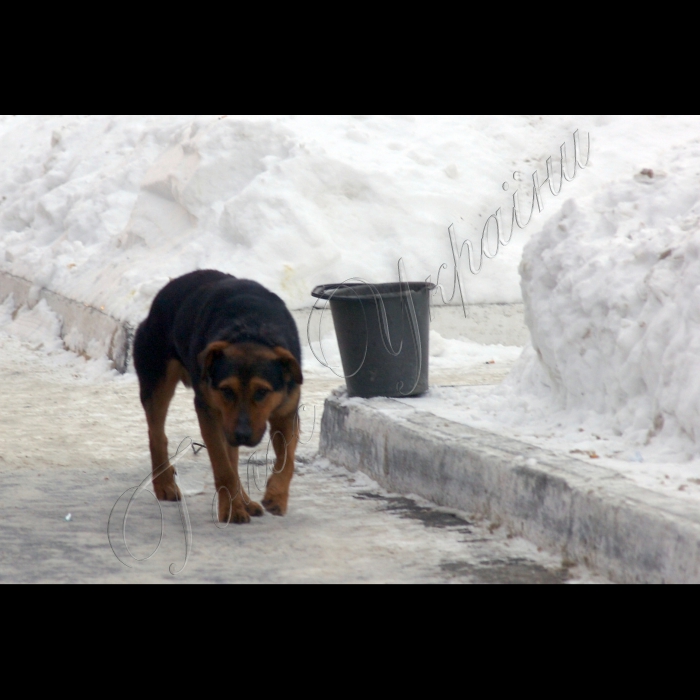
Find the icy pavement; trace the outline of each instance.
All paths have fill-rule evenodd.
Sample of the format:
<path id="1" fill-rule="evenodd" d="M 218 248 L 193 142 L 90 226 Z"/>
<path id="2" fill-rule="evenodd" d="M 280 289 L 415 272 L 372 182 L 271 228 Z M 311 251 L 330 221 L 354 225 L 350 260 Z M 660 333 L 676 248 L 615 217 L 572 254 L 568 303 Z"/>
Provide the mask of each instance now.
<path id="1" fill-rule="evenodd" d="M 136 500 L 127 522 L 125 538 L 135 559 L 124 550 L 118 505 L 112 520 L 113 552 L 106 533 L 110 511 L 121 494 L 148 476 L 149 467 L 146 431 L 134 375 L 116 376 L 97 371 L 89 379 L 84 361 L 63 351 L 52 356 L 3 334 L 0 339 L 0 582 L 211 582 L 516 583 L 603 582 L 586 571 L 541 551 L 525 540 L 509 537 L 496 524 L 472 521 L 467 514 L 436 507 L 422 499 L 388 494 L 366 476 L 350 472 L 314 457 L 316 436 L 305 422 L 307 445 L 303 447 L 292 488 L 289 513 L 284 519 L 267 515 L 244 526 L 223 527 L 211 519 L 213 492 L 210 466 L 205 451 L 196 456 L 191 450 L 178 462 L 191 529 L 188 552 L 177 503 L 162 504 L 164 534 L 158 551 L 142 562 L 158 546 L 161 524 L 157 503 L 146 494 Z M 173 402 L 168 427 L 172 452 L 183 437 L 200 438 L 190 396 L 183 388 Z M 251 496 L 259 499 L 264 473 L 261 451 L 250 460 L 241 458 L 241 475 L 250 481 Z M 317 426 L 329 380 L 310 378 L 305 387 L 304 402 L 316 405 Z"/>

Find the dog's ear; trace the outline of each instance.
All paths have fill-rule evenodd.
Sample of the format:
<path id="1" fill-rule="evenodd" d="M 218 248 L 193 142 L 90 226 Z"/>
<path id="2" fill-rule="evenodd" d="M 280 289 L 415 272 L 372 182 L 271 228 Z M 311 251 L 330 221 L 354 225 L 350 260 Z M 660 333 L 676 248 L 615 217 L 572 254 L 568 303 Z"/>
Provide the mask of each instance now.
<path id="1" fill-rule="evenodd" d="M 296 359 L 290 351 L 280 346 L 278 346 L 273 349 L 283 367 L 285 374 L 289 376 L 294 382 L 300 385 L 303 383 L 303 378 L 301 369 Z"/>
<path id="2" fill-rule="evenodd" d="M 209 344 L 198 356 L 198 361 L 202 369 L 201 374 L 201 379 L 204 380 L 208 378 L 211 366 L 215 359 L 223 355 L 224 350 L 229 346 L 229 343 L 225 341 L 217 341 Z"/>

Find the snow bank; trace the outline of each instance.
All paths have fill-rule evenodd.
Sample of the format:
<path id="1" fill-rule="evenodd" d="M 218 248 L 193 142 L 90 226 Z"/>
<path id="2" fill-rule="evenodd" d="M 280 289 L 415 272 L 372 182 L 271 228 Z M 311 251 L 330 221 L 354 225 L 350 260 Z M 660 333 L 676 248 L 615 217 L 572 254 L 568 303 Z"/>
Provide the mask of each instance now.
<path id="1" fill-rule="evenodd" d="M 42 349 L 50 353 L 63 349 L 63 344 L 60 338 L 61 322 L 57 315 L 51 310 L 45 300 L 41 300 L 30 310 L 25 307 L 17 310 L 12 294 L 0 306 L 0 330 L 27 343 L 35 350 Z"/>
<path id="2" fill-rule="evenodd" d="M 31 309 L 26 305 L 16 305 L 14 295 L 10 294 L 0 305 L 0 348 L 4 347 L 6 343 L 18 353 L 25 355 L 28 351 L 36 351 L 31 357 L 41 361 L 45 368 L 67 367 L 73 370 L 73 378 L 84 383 L 127 379 L 113 368 L 113 364 L 104 354 L 103 344 L 89 342 L 82 353 L 67 352 L 62 335 L 62 319 L 50 308 L 45 299 L 41 299 Z M 21 366 L 25 365 L 28 360 L 22 359 Z M 19 365 L 17 371 L 23 371 Z"/>
<path id="3" fill-rule="evenodd" d="M 527 353 L 508 382 L 515 392 L 547 397 L 553 410 L 561 410 L 580 417 L 594 413 L 628 444 L 666 446 L 666 457 L 685 455 L 685 459 L 700 454 L 700 140 L 674 150 L 663 171 L 654 168 L 609 186 L 593 197 L 568 202 L 525 247 L 520 269 L 526 317 L 535 352 Z"/>
<path id="4" fill-rule="evenodd" d="M 479 240 L 483 223 L 499 206 L 508 207 L 511 194 L 500 187 L 517 170 L 528 176 L 537 167 L 542 177 L 547 156 L 557 160 L 560 144 L 567 140 L 571 152 L 573 131 L 592 132 L 594 165 L 565 185 L 558 200 L 545 194 L 545 210 L 552 213 L 565 198 L 587 192 L 611 178 L 644 166 L 644 157 L 685 138 L 697 125 L 692 117 L 464 116 L 384 117 L 345 116 L 319 117 L 168 116 L 4 116 L 0 117 L 0 268 L 68 297 L 101 308 L 117 318 L 136 323 L 144 317 L 155 293 L 168 279 L 197 268 L 215 267 L 239 276 L 254 278 L 278 293 L 292 308 L 310 307 L 313 286 L 359 276 L 375 282 L 395 280 L 397 260 L 402 256 L 411 279 L 435 278 L 441 263 L 452 263 L 447 227 L 454 223 L 457 239 Z M 511 243 L 475 277 L 466 272 L 463 281 L 468 302 L 507 302 L 521 299 L 517 271 L 523 244 L 543 223 L 545 214 L 536 214 L 525 231 L 517 230 Z"/>

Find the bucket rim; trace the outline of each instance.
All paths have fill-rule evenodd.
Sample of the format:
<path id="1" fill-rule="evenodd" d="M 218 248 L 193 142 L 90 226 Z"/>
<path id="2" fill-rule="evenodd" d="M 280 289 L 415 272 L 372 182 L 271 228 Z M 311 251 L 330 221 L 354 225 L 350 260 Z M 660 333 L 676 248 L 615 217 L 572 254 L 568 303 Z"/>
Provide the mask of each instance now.
<path id="1" fill-rule="evenodd" d="M 406 285 L 411 293 L 418 293 L 435 289 L 436 284 L 424 281 L 413 281 L 409 282 L 395 282 L 374 284 L 370 283 L 352 283 L 348 282 L 319 285 L 314 288 L 311 293 L 313 297 L 325 300 L 361 301 L 373 299 L 377 295 L 382 299 L 407 296 Z M 369 290 L 365 293 L 351 291 L 345 295 L 337 290 L 349 289 L 365 287 Z"/>

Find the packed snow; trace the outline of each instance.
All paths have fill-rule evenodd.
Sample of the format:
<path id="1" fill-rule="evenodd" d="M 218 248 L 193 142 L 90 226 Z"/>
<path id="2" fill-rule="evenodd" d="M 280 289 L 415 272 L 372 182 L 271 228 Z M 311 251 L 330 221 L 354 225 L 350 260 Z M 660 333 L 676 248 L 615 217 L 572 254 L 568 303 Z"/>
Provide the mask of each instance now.
<path id="1" fill-rule="evenodd" d="M 697 117 L 643 116 L 374 117 L 370 116 L 7 116 L 0 116 L 0 269 L 135 324 L 144 317 L 156 292 L 171 278 L 194 269 L 212 267 L 262 282 L 294 309 L 310 308 L 312 287 L 359 276 L 373 282 L 395 281 L 400 257 L 410 279 L 437 279 L 438 269 L 448 297 L 453 284 L 450 224 L 460 245 L 467 238 L 478 249 L 484 222 L 501 207 L 507 222 L 514 189 L 519 188 L 526 212 L 534 169 L 543 181 L 550 155 L 557 171 L 561 143 L 566 143 L 571 168 L 574 131 L 591 136 L 592 154 L 587 166 L 555 196 L 542 187 L 543 212 L 535 206 L 531 221 L 473 277 L 461 257 L 461 278 L 467 303 L 524 301 L 532 341 L 506 382 L 497 388 L 435 388 L 417 402 L 451 418 L 561 449 L 584 459 L 598 459 L 649 483 L 700 495 L 700 390 L 699 353 L 700 148 Z M 60 321 L 44 302 L 19 309 L 11 298 L 0 301 L 0 328 L 61 362 Z M 519 349 L 446 338 L 431 332 L 431 370 L 514 362 Z M 103 357 L 84 364 L 91 377 L 113 377 Z M 326 332 L 324 350 L 338 372 L 340 363 L 332 337 Z M 304 370 L 332 374 L 305 351 Z"/>

